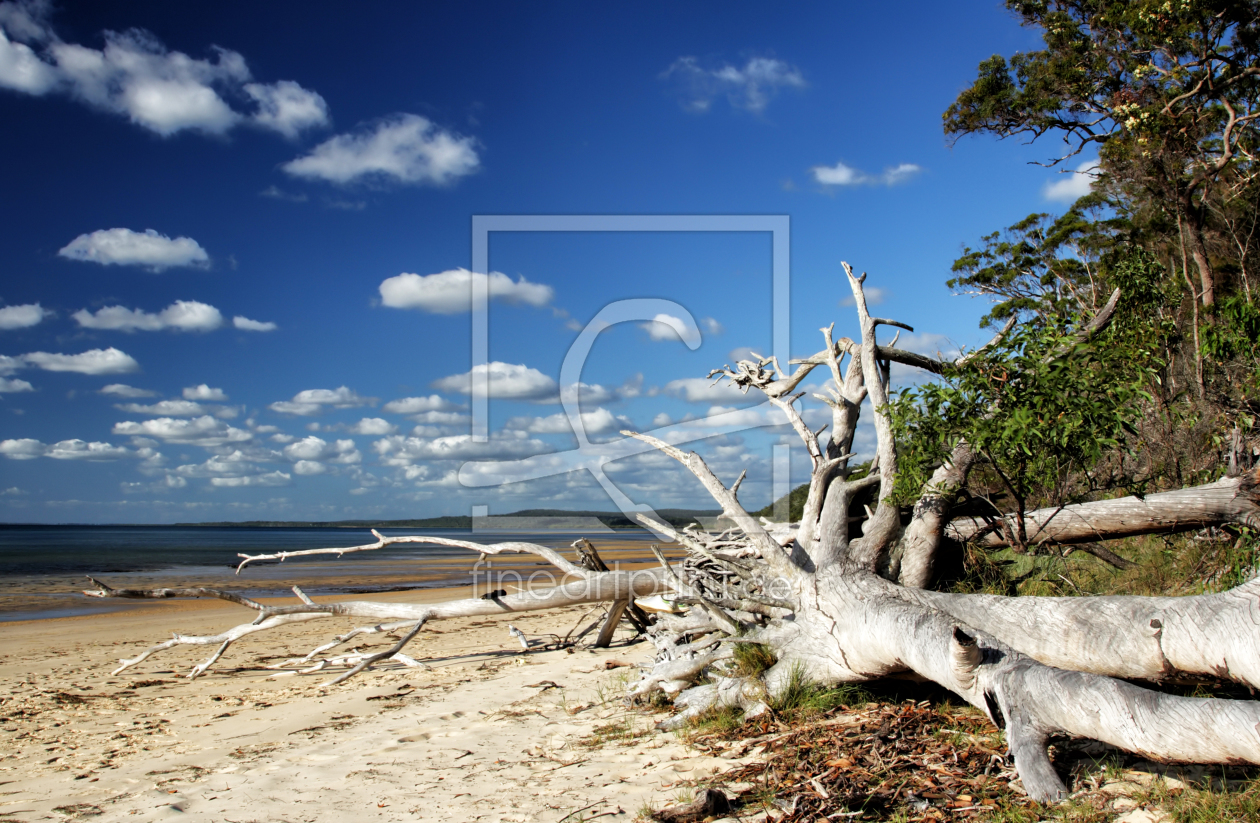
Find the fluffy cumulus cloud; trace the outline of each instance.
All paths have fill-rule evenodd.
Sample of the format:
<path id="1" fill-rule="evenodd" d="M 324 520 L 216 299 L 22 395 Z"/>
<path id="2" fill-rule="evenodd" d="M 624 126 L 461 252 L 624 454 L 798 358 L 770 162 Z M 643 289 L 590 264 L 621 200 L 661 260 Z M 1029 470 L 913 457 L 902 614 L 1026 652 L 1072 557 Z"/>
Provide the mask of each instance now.
<path id="1" fill-rule="evenodd" d="M 31 327 L 37 325 L 52 313 L 44 309 L 37 303 L 0 307 L 0 330 L 11 330 Z"/>
<path id="2" fill-rule="evenodd" d="M 488 383 L 489 396 L 498 398 L 537 401 L 552 400 L 558 396 L 558 385 L 555 380 L 535 369 L 521 364 L 512 364 L 494 361 L 487 364 L 476 365 L 468 372 L 442 378 L 433 382 L 432 387 L 440 391 L 456 392 L 468 395 L 472 393 L 474 385 L 484 385 Z"/>
<path id="3" fill-rule="evenodd" d="M 378 287 L 384 306 L 399 308 L 412 308 L 439 314 L 453 314 L 471 311 L 472 291 L 474 282 L 487 291 L 489 299 L 512 303 L 525 303 L 539 308 L 550 302 L 555 294 L 551 286 L 528 282 L 523 276 L 517 282 L 501 272 L 492 272 L 488 275 L 459 268 L 424 276 L 412 273 L 404 273 L 386 279 Z"/>
<path id="4" fill-rule="evenodd" d="M 129 456 L 133 453 L 126 448 L 103 442 L 89 442 L 78 439 L 65 440 L 49 445 L 33 439 L 11 439 L 0 442 L 0 454 L 10 459 L 32 459 L 43 456 L 54 459 L 71 460 L 107 461 Z"/>
<path id="5" fill-rule="evenodd" d="M 283 170 L 296 177 L 346 184 L 358 181 L 380 181 L 409 184 L 446 185 L 474 172 L 480 167 L 475 140 L 443 129 L 424 117 L 412 114 L 400 114 L 382 120 L 357 133 L 338 135 L 317 146 L 307 154 L 282 165 Z"/>
<path id="6" fill-rule="evenodd" d="M 128 309 L 122 306 L 107 306 L 93 313 L 84 308 L 71 316 L 83 328 L 124 331 L 125 332 L 170 330 L 192 332 L 208 332 L 223 326 L 223 317 L 219 310 L 213 306 L 196 301 L 179 300 L 160 312 L 151 313 L 138 309 Z"/>
<path id="7" fill-rule="evenodd" d="M 156 396 L 157 392 L 143 389 L 120 383 L 115 383 L 107 385 L 99 390 L 99 394 L 128 398 L 139 398 Z"/>
<path id="8" fill-rule="evenodd" d="M 487 442 L 475 442 L 471 435 L 458 435 L 436 438 L 392 436 L 375 441 L 373 447 L 383 464 L 395 466 L 408 466 L 417 461 L 446 460 L 492 460 L 525 457 L 555 451 L 552 447 L 540 440 L 528 437 L 527 433 L 520 431 L 506 431 L 493 433 Z"/>
<path id="9" fill-rule="evenodd" d="M 689 335 L 689 326 L 683 319 L 667 314 L 662 313 L 654 316 L 652 320 L 640 325 L 647 333 L 649 338 L 654 341 L 685 341 Z"/>
<path id="10" fill-rule="evenodd" d="M 383 407 L 384 412 L 395 414 L 413 414 L 434 411 L 450 411 L 460 407 L 453 403 L 435 394 L 427 397 L 414 397 L 402 398 L 388 402 Z"/>
<path id="11" fill-rule="evenodd" d="M 518 430 L 536 434 L 573 434 L 573 426 L 565 413 L 556 414 L 540 417 L 516 417 L 509 419 L 504 428 L 510 430 Z M 606 409 L 599 408 L 593 411 L 580 413 L 582 425 L 587 433 L 601 433 L 626 429 L 634 427 L 631 421 L 623 416 L 616 416 Z"/>
<path id="12" fill-rule="evenodd" d="M 1045 199 L 1055 202 L 1070 204 L 1090 193 L 1099 167 L 1098 160 L 1090 160 L 1081 164 L 1074 170 L 1059 174 L 1057 179 L 1046 184 L 1042 193 Z"/>
<path id="13" fill-rule="evenodd" d="M 235 477 L 214 477 L 210 479 L 211 486 L 228 488 L 257 486 L 266 487 L 271 487 L 288 485 L 291 481 L 291 474 L 279 471 L 274 471 L 269 473 Z"/>
<path id="14" fill-rule="evenodd" d="M 303 130 L 328 124 L 329 118 L 327 104 L 319 94 L 304 88 L 292 81 L 280 81 L 273 84 L 250 83 L 244 86 L 244 91 L 258 103 L 258 111 L 252 116 L 255 123 L 278 132 L 289 138 L 296 138 Z"/>
<path id="15" fill-rule="evenodd" d="M 365 417 L 350 427 L 349 431 L 356 434 L 372 436 L 379 436 L 392 434 L 397 431 L 397 426 L 382 418 L 367 418 Z"/>
<path id="16" fill-rule="evenodd" d="M 288 444 L 283 450 L 284 457 L 292 461 L 294 473 L 301 475 L 323 474 L 329 470 L 327 464 L 355 465 L 361 462 L 362 456 L 351 439 L 344 439 L 328 442 L 316 436 L 310 436 Z"/>
<path id="17" fill-rule="evenodd" d="M 20 361 L 22 365 L 37 367 L 46 371 L 61 372 L 73 372 L 91 375 L 115 374 L 133 372 L 139 369 L 139 364 L 130 356 L 118 349 L 113 347 L 106 349 L 95 349 L 76 354 L 33 352 L 11 359 Z M 5 364 L 0 362 L 0 372 Z"/>
<path id="18" fill-rule="evenodd" d="M 178 399 L 174 400 L 163 400 L 152 404 L 146 405 L 135 403 L 117 404 L 116 408 L 128 413 L 159 417 L 194 417 L 206 414 L 207 410 L 202 404 L 187 400 Z"/>
<path id="19" fill-rule="evenodd" d="M 176 467 L 174 476 L 189 478 L 240 477 L 262 473 L 249 455 L 239 449 L 212 456 L 201 464 L 187 464 Z"/>
<path id="20" fill-rule="evenodd" d="M 236 428 L 210 415 L 186 419 L 162 417 L 140 422 L 130 421 L 119 422 L 113 426 L 113 434 L 154 439 L 173 444 L 194 445 L 212 449 L 232 444 L 247 443 L 253 439 L 253 434 L 246 430 Z"/>
<path id="21" fill-rule="evenodd" d="M 245 123 L 290 137 L 328 122 L 327 106 L 321 96 L 291 81 L 266 84 L 254 82 L 242 54 L 214 46 L 208 59 L 199 59 L 167 48 L 153 34 L 144 31 L 104 32 L 104 49 L 96 49 L 63 41 L 45 19 L 51 4 L 36 2 L 0 2 L 0 86 L 32 95 L 59 93 L 106 112 L 124 116 L 137 125 L 166 137 L 186 129 L 219 135 Z M 247 103 L 238 109 L 233 102 Z"/>
<path id="22" fill-rule="evenodd" d="M 236 329 L 245 331 L 268 332 L 276 330 L 278 327 L 275 322 L 253 320 L 243 316 L 238 315 L 233 318 L 233 325 Z"/>
<path id="23" fill-rule="evenodd" d="M 705 67 L 694 56 L 678 58 L 661 76 L 678 85 L 684 107 L 695 112 L 708 112 L 714 101 L 724 97 L 731 106 L 757 113 L 763 112 L 772 98 L 783 88 L 804 88 L 806 83 L 799 69 L 783 61 L 770 58 L 751 58 L 741 67 L 727 64 L 717 67 Z"/>
<path id="24" fill-rule="evenodd" d="M 684 378 L 668 382 L 664 387 L 665 393 L 683 399 L 688 402 L 705 403 L 727 402 L 750 399 L 748 395 L 724 381 L 716 381 L 705 378 Z"/>
<path id="25" fill-rule="evenodd" d="M 4 378 L 0 376 L 0 393 L 16 393 L 33 391 L 33 386 L 27 381 L 19 379 Z"/>
<path id="26" fill-rule="evenodd" d="M 296 394 L 291 401 L 278 401 L 267 406 L 273 411 L 283 414 L 302 416 L 312 416 L 320 413 L 327 407 L 339 409 L 360 407 L 377 403 L 377 398 L 363 397 L 344 385 L 335 390 L 321 389 L 304 390 Z"/>
<path id="27" fill-rule="evenodd" d="M 834 166 L 814 166 L 810 170 L 816 182 L 828 186 L 851 186 L 872 185 L 893 186 L 907 181 L 922 171 L 921 167 L 915 164 L 905 163 L 886 168 L 882 173 L 873 175 L 861 171 L 838 161 Z"/>
<path id="28" fill-rule="evenodd" d="M 220 388 L 213 388 L 204 383 L 196 386 L 187 387 L 182 390 L 182 396 L 185 400 L 215 402 L 225 402 L 229 399 L 226 393 Z"/>
<path id="29" fill-rule="evenodd" d="M 157 272 L 174 267 L 203 267 L 209 264 L 209 256 L 196 240 L 189 237 L 171 238 L 152 229 L 136 232 L 126 228 L 113 228 L 80 235 L 58 251 L 59 256 L 82 262 L 92 262 L 104 265 L 135 265 Z"/>

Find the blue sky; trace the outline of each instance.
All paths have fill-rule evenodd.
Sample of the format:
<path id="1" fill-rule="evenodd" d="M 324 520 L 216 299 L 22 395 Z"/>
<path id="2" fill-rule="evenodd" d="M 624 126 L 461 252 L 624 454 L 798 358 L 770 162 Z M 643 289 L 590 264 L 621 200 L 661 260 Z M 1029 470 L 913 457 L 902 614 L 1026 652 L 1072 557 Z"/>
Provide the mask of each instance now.
<path id="1" fill-rule="evenodd" d="M 489 442 L 471 437 L 471 223 L 474 215 L 787 215 L 790 221 L 792 356 L 821 349 L 821 325 L 854 334 L 840 260 L 866 271 L 879 312 L 916 326 L 901 344 L 934 354 L 981 343 L 983 304 L 943 285 L 963 245 L 1035 211 L 1061 211 L 1088 183 L 1029 163 L 1051 158 L 1056 147 L 973 138 L 948 146 L 940 116 L 988 55 L 1036 48 L 1040 40 L 995 3 L 630 4 L 55 3 L 1 3 L 0 8 L 0 154 L 6 158 L 0 193 L 0 522 L 169 522 L 197 520 L 395 518 L 541 507 L 614 509 L 589 471 L 563 471 L 576 441 L 555 395 L 562 361 L 584 325 L 610 302 L 641 297 L 672 301 L 700 333 L 693 351 L 667 323 L 625 322 L 600 333 L 582 370 L 584 419 L 594 441 L 618 441 L 620 428 L 710 433 L 709 415 L 755 404 L 702 379 L 746 348 L 770 352 L 771 246 L 769 233 L 494 233 L 489 247 Z M 771 445 L 791 440 L 764 415 L 745 413 L 747 428 L 691 442 L 727 481 L 748 470 L 741 497 L 754 507 L 771 499 Z M 662 457 L 638 454 L 609 463 L 608 477 L 631 501 L 658 507 L 711 505 L 697 484 Z M 532 457 L 542 476 L 513 484 L 502 461 Z M 803 450 L 795 446 L 792 482 L 804 479 Z"/>

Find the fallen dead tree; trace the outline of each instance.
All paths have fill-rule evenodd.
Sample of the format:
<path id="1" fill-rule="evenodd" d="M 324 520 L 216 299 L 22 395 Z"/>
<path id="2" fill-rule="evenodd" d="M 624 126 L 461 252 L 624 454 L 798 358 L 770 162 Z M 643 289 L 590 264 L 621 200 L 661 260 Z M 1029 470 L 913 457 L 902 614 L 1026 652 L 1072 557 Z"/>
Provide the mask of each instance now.
<path id="1" fill-rule="evenodd" d="M 1219 594 L 1186 597 L 1013 598 L 933 592 L 925 588 L 948 529 L 983 528 L 975 523 L 950 525 L 949 509 L 976 458 L 962 442 L 924 487 L 907 524 L 892 497 L 899 461 L 887 408 L 890 361 L 940 372 L 942 363 L 875 342 L 879 326 L 906 326 L 868 314 L 862 282 L 845 266 L 861 326 L 860 340 L 836 339 L 824 329 L 825 350 L 785 371 L 774 358 L 744 361 L 714 373 L 747 390 L 760 391 L 781 410 L 808 450 L 813 468 L 803 516 L 799 524 L 771 524 L 749 514 L 737 500 L 739 481 L 727 487 L 699 457 L 644 434 L 631 433 L 685 465 L 720 505 L 732 528 L 717 534 L 640 519 L 687 550 L 685 561 L 641 572 L 604 571 L 575 564 L 553 549 L 526 543 L 481 544 L 430 537 L 384 538 L 357 548 L 314 550 L 266 558 L 366 551 L 405 541 L 455 546 L 489 554 L 524 552 L 543 558 L 566 576 L 562 584 L 548 589 L 429 605 L 365 602 L 317 604 L 295 589 L 301 603 L 275 608 L 210 590 L 179 590 L 180 595 L 230 598 L 257 612 L 256 620 L 212 637 L 176 637 L 125 661 L 122 669 L 176 644 L 216 646 L 214 654 L 191 673 L 202 674 L 235 640 L 289 622 L 341 614 L 378 622 L 347 633 L 300 659 L 304 662 L 361 634 L 391 630 L 402 635 L 389 649 L 359 658 L 335 683 L 400 652 L 428 621 L 455 616 L 507 613 L 594 602 L 621 603 L 665 591 L 695 606 L 685 616 L 661 615 L 650 630 L 657 660 L 629 690 L 632 698 L 663 690 L 681 711 L 664 725 L 677 726 L 715 706 L 738 707 L 751 716 L 766 710 L 767 700 L 804 674 L 819 682 L 850 683 L 909 675 L 935 682 L 982 710 L 1005 734 L 1023 786 L 1035 800 L 1061 799 L 1066 791 L 1047 754 L 1048 739 L 1055 734 L 1094 739 L 1155 759 L 1211 763 L 1260 762 L 1260 704 L 1249 701 L 1181 697 L 1141 688 L 1120 678 L 1158 680 L 1179 675 L 1209 675 L 1260 687 L 1260 579 Z M 830 436 L 822 438 L 803 422 L 794 392 L 811 369 L 827 367 L 832 379 Z M 1215 522 L 1254 523 L 1258 512 L 1255 478 L 1237 475 L 1212 486 Z M 875 412 L 877 455 L 869 474 L 852 477 L 848 466 L 860 407 L 868 398 Z M 737 676 L 725 665 L 739 644 L 765 644 L 778 660 L 761 675 Z M 1049 518 L 1037 528 L 1086 519 L 1094 526 L 1090 540 L 1124 534 L 1128 517 L 1088 519 L 1088 507 Z M 1107 325 L 1119 293 L 1076 334 L 1083 341 Z M 167 597 L 167 593 L 116 591 L 100 583 L 90 594 L 101 597 Z M 874 489 L 874 508 L 853 522 L 853 501 Z M 1142 505 L 1157 509 L 1165 498 L 1151 494 Z"/>

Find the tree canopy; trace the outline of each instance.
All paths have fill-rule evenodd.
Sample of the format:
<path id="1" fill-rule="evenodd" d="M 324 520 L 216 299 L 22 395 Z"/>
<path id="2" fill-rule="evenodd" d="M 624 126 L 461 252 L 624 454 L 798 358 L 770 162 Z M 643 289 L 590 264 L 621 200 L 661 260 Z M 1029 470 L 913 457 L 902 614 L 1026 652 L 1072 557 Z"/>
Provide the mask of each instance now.
<path id="1" fill-rule="evenodd" d="M 977 78 L 943 114 L 945 133 L 953 137 L 979 133 L 1036 138 L 1054 133 L 1066 140 L 1068 150 L 1050 162 L 1053 166 L 1096 145 L 1103 172 L 1142 196 L 1157 199 L 1179 225 L 1184 220 L 1189 251 L 1199 271 L 1199 298 L 1206 307 L 1215 302 L 1215 282 L 1204 232 L 1209 191 L 1223 180 L 1233 187 L 1245 186 L 1253 175 L 1260 112 L 1260 1 L 1244 0 L 1006 0 L 1025 25 L 1041 28 L 1046 48 L 1005 58 L 997 54 L 980 64 Z"/>

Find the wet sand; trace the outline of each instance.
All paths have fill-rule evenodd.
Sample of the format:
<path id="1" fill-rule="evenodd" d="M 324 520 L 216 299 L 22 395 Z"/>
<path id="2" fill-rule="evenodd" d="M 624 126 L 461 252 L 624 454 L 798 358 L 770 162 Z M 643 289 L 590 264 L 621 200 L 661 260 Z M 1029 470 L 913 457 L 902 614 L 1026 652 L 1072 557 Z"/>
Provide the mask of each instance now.
<path id="1" fill-rule="evenodd" d="M 479 562 L 477 553 L 470 551 L 463 555 L 384 559 L 370 552 L 295 558 L 286 561 L 251 564 L 238 574 L 232 566 L 199 566 L 156 572 L 124 572 L 95 575 L 113 588 L 172 588 L 201 586 L 224 589 L 255 597 L 289 595 L 289 588 L 295 584 L 311 595 L 339 593 L 360 594 L 416 590 L 465 585 L 474 597 L 499 587 L 512 592 L 524 586 L 554 585 L 560 578 L 554 567 L 532 555 L 504 554 Z M 0 576 L 0 622 L 103 613 L 135 608 L 140 601 L 86 599 L 80 591 L 93 586 L 83 574 L 56 574 Z M 612 539 L 599 539 L 598 551 L 609 567 L 632 570 L 657 564 L 644 543 Z M 573 551 L 565 545 L 556 547 L 571 558 Z M 669 557 L 679 553 L 675 547 L 663 549 Z"/>

